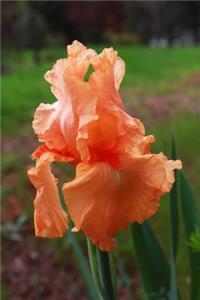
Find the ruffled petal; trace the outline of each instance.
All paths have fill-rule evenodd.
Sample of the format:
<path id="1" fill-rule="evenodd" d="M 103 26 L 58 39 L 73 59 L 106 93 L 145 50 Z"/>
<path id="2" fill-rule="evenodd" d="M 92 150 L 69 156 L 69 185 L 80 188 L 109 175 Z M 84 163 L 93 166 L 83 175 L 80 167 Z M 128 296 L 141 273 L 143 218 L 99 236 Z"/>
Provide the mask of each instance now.
<path id="1" fill-rule="evenodd" d="M 67 59 L 65 58 L 57 60 L 52 69 L 52 70 L 46 72 L 46 73 L 44 76 L 45 80 L 51 84 L 51 90 L 56 99 L 63 103 L 65 103 L 66 100 L 68 96 L 68 93 L 65 85 L 64 78 L 64 74 L 66 69 L 68 65 Z"/>
<path id="2" fill-rule="evenodd" d="M 112 239 L 116 234 L 119 229 L 126 229 L 129 222 L 142 222 L 154 214 L 159 209 L 159 201 L 160 195 L 164 193 L 163 185 L 165 185 L 167 175 L 165 164 L 159 155 L 155 155 L 149 154 L 149 155 L 129 157 L 123 157 L 121 162 L 122 166 L 120 170 L 114 169 L 111 165 L 104 162 L 97 162 L 93 164 L 88 164 L 82 163 L 77 166 L 77 171 L 76 178 L 71 182 L 64 184 L 63 188 L 63 192 L 69 213 L 77 229 L 82 229 L 91 239 L 94 243 L 99 245 L 102 250 L 110 251 L 115 247 L 115 243 Z"/>
<path id="3" fill-rule="evenodd" d="M 96 97 L 89 87 L 87 82 L 84 81 L 84 77 L 87 71 L 93 57 L 97 55 L 95 51 L 87 48 L 77 41 L 74 41 L 68 48 L 68 58 L 58 60 L 51 71 L 49 71 L 45 74 L 45 78 L 51 85 L 52 91 L 58 100 L 57 106 L 58 106 L 56 121 L 53 130 L 50 131 L 50 135 L 57 129 L 57 138 L 61 135 L 64 139 L 65 143 L 72 153 L 76 160 L 80 160 L 79 146 L 76 141 L 80 141 L 81 144 L 85 134 L 83 129 L 87 124 L 97 118 L 96 113 Z M 88 152 L 87 148 L 83 149 L 83 152 Z M 53 134 L 52 139 L 54 140 L 55 136 Z M 88 158 L 89 160 L 89 153 L 87 153 Z"/>
<path id="4" fill-rule="evenodd" d="M 120 86 L 122 80 L 125 74 L 125 65 L 124 61 L 120 58 L 117 58 L 117 59 L 114 64 L 114 74 L 115 88 L 118 90 Z"/>
<path id="5" fill-rule="evenodd" d="M 77 57 L 80 53 L 85 52 L 87 49 L 83 44 L 76 40 L 71 43 L 73 44 L 67 46 L 67 51 L 69 56 L 73 57 Z"/>
<path id="6" fill-rule="evenodd" d="M 68 227 L 67 222 L 67 216 L 62 207 L 60 203 L 57 187 L 57 180 L 51 172 L 50 167 L 50 163 L 56 160 L 66 162 L 72 159 L 52 152 L 45 152 L 40 158 L 37 162 L 36 166 L 28 171 L 28 176 L 33 185 L 37 189 L 37 193 L 34 202 L 34 216 L 35 232 L 36 236 L 41 237 L 60 237 L 64 234 Z"/>
<path id="7" fill-rule="evenodd" d="M 67 106 L 63 111 L 62 115 L 60 120 L 63 134 L 65 135 L 66 140 L 68 140 L 71 149 L 74 156 L 79 157 L 86 160 L 90 159 L 90 155 L 87 147 L 84 141 L 87 139 L 87 125 L 97 119 L 98 117 L 96 110 L 96 99 L 91 92 L 89 88 L 87 83 L 78 79 L 75 79 L 70 77 L 66 77 L 66 81 L 68 82 L 68 87 L 71 95 L 72 105 L 70 111 Z"/>
<path id="8" fill-rule="evenodd" d="M 182 162 L 179 160 L 174 161 L 172 160 L 168 160 L 166 156 L 161 153 L 160 155 L 159 153 L 160 158 L 163 162 L 165 168 L 166 174 L 166 178 L 163 184 L 162 189 L 162 193 L 164 194 L 170 191 L 174 182 L 175 182 L 174 170 L 177 169 L 182 169 Z"/>
<path id="9" fill-rule="evenodd" d="M 113 165 L 113 161 L 115 166 L 118 160 L 119 153 L 127 152 L 129 148 L 136 147 L 142 141 L 144 134 L 144 126 L 138 119 L 132 118 L 125 113 L 121 110 L 117 108 L 112 110 L 96 110 L 95 105 L 91 106 L 92 102 L 89 104 L 85 105 L 85 109 L 88 108 L 88 116 L 86 112 L 81 115 L 80 120 L 83 120 L 79 124 L 78 134 L 77 139 L 77 149 L 79 150 L 81 161 L 85 162 L 100 161 L 105 161 Z M 90 115 L 89 113 L 93 108 L 93 111 Z"/>
<path id="10" fill-rule="evenodd" d="M 118 91 L 121 81 L 125 73 L 125 65 L 122 59 L 118 57 L 117 52 L 112 49 L 114 48 L 107 48 L 102 51 L 98 56 L 93 58 L 92 64 L 94 68 L 95 72 L 92 73 L 89 79 L 89 83 L 92 89 L 95 91 L 98 98 L 99 105 L 106 107 L 113 104 L 118 106 L 119 108 L 124 109 L 122 101 Z"/>
<path id="11" fill-rule="evenodd" d="M 92 59 L 97 55 L 95 51 L 91 49 L 87 49 L 84 45 L 77 41 L 75 41 L 67 47 L 68 53 L 68 57 L 66 58 L 57 60 L 52 69 L 45 74 L 45 79 L 51 84 L 51 88 L 52 92 L 58 100 L 64 104 L 67 102 L 71 101 L 71 95 L 68 88 L 68 82 L 66 82 L 66 78 L 71 78 L 76 79 L 83 80 L 86 73 L 90 64 Z"/>
<path id="12" fill-rule="evenodd" d="M 44 142 L 47 146 L 48 148 L 53 149 L 57 149 L 57 151 L 65 151 L 69 152 L 68 146 L 61 131 L 60 125 L 59 123 L 60 113 L 60 109 L 59 104 L 60 103 L 56 102 L 52 104 L 43 104 L 45 103 L 40 104 L 35 113 L 33 123 L 33 128 L 38 137 L 38 138 L 40 142 Z"/>
<path id="13" fill-rule="evenodd" d="M 134 148 L 140 144 L 144 138 L 145 130 L 144 126 L 140 120 L 136 118 L 133 118 L 126 113 L 125 111 L 121 110 L 117 110 L 116 113 L 118 117 L 118 132 L 120 133 L 118 139 L 117 151 L 120 153 L 128 152 L 130 151 L 132 152 Z"/>
<path id="14" fill-rule="evenodd" d="M 151 145 L 155 140 L 155 137 L 152 135 L 148 135 L 150 136 L 145 136 L 137 146 L 137 150 L 138 150 L 140 154 L 148 154 L 150 153 L 150 149 Z"/>

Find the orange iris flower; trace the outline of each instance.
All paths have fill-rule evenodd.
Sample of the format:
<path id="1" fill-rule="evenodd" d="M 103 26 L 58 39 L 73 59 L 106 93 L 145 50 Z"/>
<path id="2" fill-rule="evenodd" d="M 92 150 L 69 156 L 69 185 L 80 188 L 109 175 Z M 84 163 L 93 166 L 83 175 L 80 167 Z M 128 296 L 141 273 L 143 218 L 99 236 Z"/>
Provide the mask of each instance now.
<path id="1" fill-rule="evenodd" d="M 34 214 L 35 230 L 36 235 L 42 237 L 62 237 L 68 227 L 68 214 L 74 223 L 76 231 L 81 230 L 96 244 L 103 250 L 109 251 L 117 245 L 113 239 L 119 230 L 126 229 L 129 222 L 136 222 L 140 223 L 156 213 L 159 207 L 160 196 L 168 192 L 171 188 L 174 181 L 174 169 L 181 169 L 181 160 L 172 161 L 167 159 L 162 153 L 153 155 L 150 151 L 150 146 L 154 139 L 152 135 L 146 137 L 143 124 L 137 119 L 130 116 L 126 113 L 118 90 L 125 72 L 125 63 L 112 48 L 105 49 L 98 55 L 93 49 L 88 49 L 78 41 L 74 41 L 68 48 L 68 57 L 57 61 L 52 70 L 45 73 L 45 79 L 50 83 L 52 92 L 58 101 L 51 104 L 40 104 L 35 113 L 33 124 L 33 128 L 39 140 L 42 144 L 33 154 L 37 165 L 28 171 L 28 176 L 37 190 L 34 206 L 35 210 Z M 50 164 L 55 161 L 69 163 L 76 165 L 76 176 L 72 181 L 64 184 L 62 189 L 67 209 L 67 215 L 60 203 L 57 187 L 57 180 L 51 172 Z M 86 82 L 84 78 L 91 65 L 94 70 Z"/>

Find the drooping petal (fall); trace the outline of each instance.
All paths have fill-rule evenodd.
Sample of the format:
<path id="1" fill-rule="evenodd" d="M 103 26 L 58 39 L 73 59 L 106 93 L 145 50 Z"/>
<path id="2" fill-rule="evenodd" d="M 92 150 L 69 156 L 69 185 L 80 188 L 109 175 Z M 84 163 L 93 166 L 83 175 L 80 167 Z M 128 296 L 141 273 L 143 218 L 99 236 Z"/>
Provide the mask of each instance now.
<path id="1" fill-rule="evenodd" d="M 30 180 L 36 189 L 37 193 L 34 202 L 34 216 L 35 232 L 36 236 L 41 237 L 61 237 L 67 229 L 67 216 L 62 207 L 60 203 L 57 187 L 57 181 L 51 172 L 50 167 L 50 162 L 51 164 L 54 160 L 67 162 L 71 159 L 52 152 L 46 152 L 41 156 L 37 162 L 36 167 L 34 167 L 28 171 L 28 176 Z"/>
<path id="2" fill-rule="evenodd" d="M 160 195 L 164 193 L 163 186 L 165 184 L 167 175 L 166 172 L 165 164 L 159 155 L 150 155 L 122 157 L 122 165 L 120 170 L 114 169 L 110 164 L 103 162 L 98 162 L 91 164 L 80 163 L 77 167 L 77 171 L 76 178 L 71 182 L 64 184 L 63 188 L 63 192 L 69 213 L 77 229 L 82 229 L 91 239 L 95 243 L 99 245 L 101 249 L 107 251 L 111 250 L 115 247 L 115 243 L 112 239 L 116 234 L 119 229 L 126 229 L 129 222 L 142 222 L 156 212 L 159 206 L 159 201 Z"/>

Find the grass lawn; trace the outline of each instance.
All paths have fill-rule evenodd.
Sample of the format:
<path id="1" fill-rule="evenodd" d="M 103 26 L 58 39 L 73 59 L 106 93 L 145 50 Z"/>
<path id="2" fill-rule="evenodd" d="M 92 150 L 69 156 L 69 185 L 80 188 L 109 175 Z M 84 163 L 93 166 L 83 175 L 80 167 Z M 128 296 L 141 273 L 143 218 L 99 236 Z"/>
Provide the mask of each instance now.
<path id="1" fill-rule="evenodd" d="M 200 142 L 198 138 L 200 129 L 199 115 L 200 95 L 195 76 L 200 69 L 200 48 L 190 48 L 154 49 L 139 47 L 122 47 L 117 47 L 120 56 L 126 61 L 126 74 L 122 86 L 122 94 L 128 106 L 143 122 L 147 128 L 147 134 L 155 134 L 156 142 L 153 148 L 156 152 L 162 151 L 169 155 L 172 130 L 175 134 L 179 153 L 197 195 L 200 196 L 199 184 L 200 180 L 200 161 L 199 156 Z M 12 73 L 2 77 L 2 115 L 3 137 L 11 143 L 17 139 L 28 139 L 33 136 L 31 124 L 36 107 L 42 102 L 51 103 L 54 99 L 50 92 L 49 86 L 43 78 L 44 73 L 50 68 L 57 58 L 66 56 L 65 51 L 60 49 L 49 49 L 42 52 L 43 62 L 37 66 L 32 63 L 30 51 L 23 54 L 18 59 L 15 53 L 13 63 L 15 69 Z M 4 190 L 5 197 L 8 193 L 16 192 L 21 198 L 26 195 L 27 183 L 25 179 L 23 162 L 27 164 L 30 149 L 22 144 L 16 146 L 16 152 L 8 153 L 3 159 L 3 172 L 18 172 L 20 177 L 16 190 Z M 161 203 L 161 208 L 157 216 L 153 219 L 153 223 L 165 247 L 169 249 L 169 236 L 163 232 L 169 232 L 168 200 L 164 198 Z M 188 287 L 186 283 L 186 271 L 188 267 L 185 263 L 185 245 L 181 244 L 181 250 L 178 258 L 179 278 L 183 293 L 187 293 Z M 101 48 L 96 45 L 97 50 Z"/>

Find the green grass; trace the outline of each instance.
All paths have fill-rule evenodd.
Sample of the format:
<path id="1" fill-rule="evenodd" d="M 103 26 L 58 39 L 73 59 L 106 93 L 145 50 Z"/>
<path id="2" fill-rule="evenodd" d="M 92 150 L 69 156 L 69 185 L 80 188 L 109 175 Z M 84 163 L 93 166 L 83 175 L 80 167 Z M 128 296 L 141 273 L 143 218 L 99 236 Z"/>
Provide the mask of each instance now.
<path id="1" fill-rule="evenodd" d="M 26 66 L 12 74 L 4 76 L 2 79 L 2 125 L 7 134 L 13 134 L 20 133 L 22 126 L 26 125 L 29 121 L 31 123 L 34 111 L 39 104 L 39 103 L 52 101 L 53 97 L 50 92 L 48 85 L 43 78 L 43 75 L 48 68 L 48 63 L 37 67 L 33 66 Z"/>
<path id="2" fill-rule="evenodd" d="M 196 70 L 199 70 L 200 64 L 200 53 L 199 48 L 173 48 L 159 49 L 141 48 L 135 49 L 127 48 L 123 48 L 118 51 L 124 59 L 126 63 L 126 69 L 127 73 L 125 78 L 124 85 L 131 86 L 135 87 L 136 89 L 140 88 L 144 91 L 149 91 L 149 89 L 154 91 L 161 87 L 165 85 L 167 81 L 177 80 L 186 76 Z"/>

